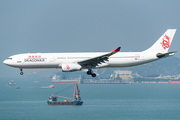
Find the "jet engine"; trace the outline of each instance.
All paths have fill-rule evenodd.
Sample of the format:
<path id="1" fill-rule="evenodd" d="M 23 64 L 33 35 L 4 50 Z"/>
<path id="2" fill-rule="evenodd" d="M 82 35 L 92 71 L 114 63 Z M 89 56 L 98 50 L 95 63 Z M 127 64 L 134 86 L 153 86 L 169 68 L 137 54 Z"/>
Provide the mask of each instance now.
<path id="1" fill-rule="evenodd" d="M 63 72 L 67 72 L 80 71 L 82 67 L 83 66 L 78 65 L 80 64 L 72 63 L 68 63 L 66 64 L 62 64 L 62 70 Z"/>

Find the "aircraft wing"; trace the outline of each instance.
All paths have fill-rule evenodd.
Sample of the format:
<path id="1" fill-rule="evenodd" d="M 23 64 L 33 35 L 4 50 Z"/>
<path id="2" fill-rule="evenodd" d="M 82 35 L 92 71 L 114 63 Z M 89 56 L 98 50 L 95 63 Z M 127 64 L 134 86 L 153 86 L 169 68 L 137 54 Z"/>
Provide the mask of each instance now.
<path id="1" fill-rule="evenodd" d="M 118 52 L 118 50 L 119 52 L 121 47 L 119 47 L 106 54 L 99 56 L 84 60 L 80 61 L 77 61 L 78 64 L 83 65 L 88 65 L 97 66 L 98 64 L 105 63 L 107 60 L 108 62 L 109 57 L 114 54 Z"/>

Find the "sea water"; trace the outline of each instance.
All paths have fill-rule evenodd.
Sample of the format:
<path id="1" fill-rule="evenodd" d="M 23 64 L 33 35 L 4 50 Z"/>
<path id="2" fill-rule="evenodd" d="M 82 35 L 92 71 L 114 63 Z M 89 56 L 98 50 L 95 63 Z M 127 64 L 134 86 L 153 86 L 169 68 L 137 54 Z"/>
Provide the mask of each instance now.
<path id="1" fill-rule="evenodd" d="M 80 93 L 83 101 L 84 102 L 82 106 L 66 106 L 56 105 L 52 106 L 47 104 L 48 97 L 52 94 L 56 94 L 62 96 L 71 97 L 73 96 L 74 86 L 71 84 L 54 84 L 56 88 L 48 88 L 52 83 L 50 79 L 42 78 L 0 78 L 0 120 L 51 120 L 49 119 L 56 120 L 180 120 L 180 84 L 115 84 L 79 84 Z M 7 86 L 7 84 L 10 80 L 14 80 L 16 84 L 15 86 Z M 16 87 L 20 87 L 20 89 L 16 89 Z"/>

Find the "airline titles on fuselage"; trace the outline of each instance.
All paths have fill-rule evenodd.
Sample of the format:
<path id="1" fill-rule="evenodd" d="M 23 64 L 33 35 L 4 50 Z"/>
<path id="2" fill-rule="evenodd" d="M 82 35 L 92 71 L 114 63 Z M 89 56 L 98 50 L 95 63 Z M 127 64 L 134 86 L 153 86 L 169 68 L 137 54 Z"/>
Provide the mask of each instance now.
<path id="1" fill-rule="evenodd" d="M 41 56 L 39 55 L 31 55 L 29 56 L 27 57 L 29 58 L 25 58 L 24 61 L 25 62 L 45 62 L 45 58 L 41 58 Z"/>

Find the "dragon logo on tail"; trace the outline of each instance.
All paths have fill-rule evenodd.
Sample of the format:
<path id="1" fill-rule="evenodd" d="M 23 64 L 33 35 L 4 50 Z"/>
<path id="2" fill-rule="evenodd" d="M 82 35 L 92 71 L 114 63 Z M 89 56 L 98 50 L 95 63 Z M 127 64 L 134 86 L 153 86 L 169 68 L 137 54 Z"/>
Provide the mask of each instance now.
<path id="1" fill-rule="evenodd" d="M 162 44 L 162 46 L 164 49 L 165 50 L 167 50 L 165 49 L 171 47 L 170 46 L 170 37 L 165 34 L 164 34 L 162 39 L 163 41 L 159 44 Z"/>

